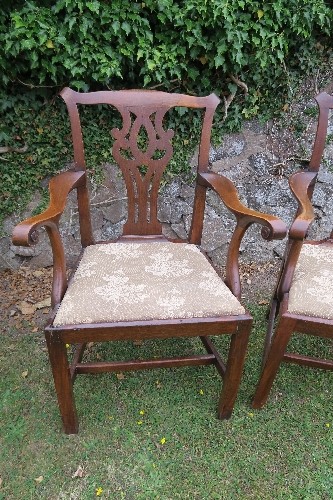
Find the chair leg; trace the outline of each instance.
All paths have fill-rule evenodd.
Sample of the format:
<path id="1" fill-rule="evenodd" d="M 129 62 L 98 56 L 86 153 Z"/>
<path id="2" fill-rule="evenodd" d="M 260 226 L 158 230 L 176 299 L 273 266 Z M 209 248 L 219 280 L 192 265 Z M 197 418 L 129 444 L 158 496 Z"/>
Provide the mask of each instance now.
<path id="1" fill-rule="evenodd" d="M 245 321 L 240 324 L 236 333 L 232 335 L 230 345 L 223 385 L 218 408 L 218 418 L 223 419 L 229 419 L 231 416 L 241 380 L 246 354 L 249 336 L 252 324 L 252 320 Z"/>
<path id="2" fill-rule="evenodd" d="M 64 430 L 66 434 L 74 434 L 78 433 L 78 421 L 73 392 L 73 385 L 67 355 L 66 346 L 57 333 L 53 332 L 45 332 L 46 339 L 49 355 L 54 381 L 55 387 L 57 394 L 59 407 L 63 423 Z"/>
<path id="3" fill-rule="evenodd" d="M 272 339 L 274 329 L 274 325 L 276 317 L 278 314 L 280 306 L 278 299 L 274 297 L 272 300 L 269 311 L 268 318 L 267 316 L 268 323 L 265 340 L 264 351 L 262 362 L 262 368 L 264 367 L 268 354 Z"/>
<path id="4" fill-rule="evenodd" d="M 279 322 L 268 352 L 267 358 L 260 377 L 252 403 L 252 407 L 257 409 L 262 407 L 266 402 L 267 400 L 276 375 L 288 344 L 289 340 L 294 329 L 295 320 L 286 317 L 282 317 Z"/>

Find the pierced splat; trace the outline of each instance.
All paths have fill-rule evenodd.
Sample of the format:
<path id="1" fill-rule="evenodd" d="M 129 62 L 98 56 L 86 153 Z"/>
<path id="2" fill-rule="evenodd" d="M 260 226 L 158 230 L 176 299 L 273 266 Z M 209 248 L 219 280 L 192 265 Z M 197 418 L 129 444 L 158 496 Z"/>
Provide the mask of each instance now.
<path id="1" fill-rule="evenodd" d="M 157 110 L 149 107 L 142 108 L 132 107 L 118 107 L 123 119 L 123 129 L 112 129 L 112 134 L 115 139 L 113 150 L 113 156 L 120 167 L 124 176 L 128 195 L 128 220 L 124 227 L 124 234 L 161 234 L 163 228 L 157 218 L 157 200 L 159 187 L 162 175 L 173 154 L 173 148 L 171 142 L 174 132 L 163 128 L 163 119 L 169 108 L 165 106 Z"/>
<path id="2" fill-rule="evenodd" d="M 181 107 L 199 109 L 203 110 L 203 117 L 198 159 L 198 172 L 208 171 L 211 127 L 215 110 L 220 100 L 214 94 L 204 97 L 189 96 L 182 94 L 170 94 L 165 92 L 141 90 L 123 91 L 105 91 L 81 93 L 66 88 L 60 93 L 66 103 L 70 118 L 74 152 L 74 169 L 80 171 L 86 168 L 85 162 L 84 145 L 78 108 L 78 104 L 87 105 L 106 104 L 116 108 L 121 115 L 123 121 L 121 129 L 111 129 L 114 140 L 113 155 L 123 173 L 128 193 L 128 220 L 123 229 L 123 235 L 160 235 L 163 229 L 157 218 L 157 205 L 158 191 L 162 175 L 173 154 L 171 140 L 174 134 L 173 130 L 163 128 L 163 119 L 170 108 Z M 80 216 L 81 238 L 83 246 L 90 245 L 93 240 L 92 226 L 89 217 L 89 207 L 87 186 L 78 189 L 78 204 Z M 206 187 L 198 184 L 196 191 L 193 215 L 190 242 L 200 244 Z"/>

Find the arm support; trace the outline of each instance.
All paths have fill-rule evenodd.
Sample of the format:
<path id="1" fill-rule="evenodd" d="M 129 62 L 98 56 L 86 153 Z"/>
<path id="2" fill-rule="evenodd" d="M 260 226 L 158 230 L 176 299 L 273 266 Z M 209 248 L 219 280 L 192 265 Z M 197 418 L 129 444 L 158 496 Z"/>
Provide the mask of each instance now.
<path id="1" fill-rule="evenodd" d="M 38 242 L 36 230 L 44 225 L 50 239 L 53 255 L 53 270 L 52 301 L 52 306 L 60 302 L 67 287 L 65 252 L 59 231 L 58 224 L 60 218 L 65 208 L 67 196 L 70 191 L 75 188 L 85 184 L 86 180 L 85 172 L 81 171 L 68 171 L 60 174 L 51 179 L 49 186 L 50 196 L 50 202 L 48 208 L 41 214 L 23 221 L 14 228 L 12 239 L 14 245 L 29 246 Z"/>
<path id="2" fill-rule="evenodd" d="M 290 187 L 294 195 L 298 202 L 298 210 L 289 232 L 290 239 L 303 240 L 307 233 L 308 229 L 314 218 L 314 213 L 311 201 L 314 186 L 317 175 L 317 172 L 308 172 L 300 171 L 292 175 L 289 181 Z"/>
<path id="3" fill-rule="evenodd" d="M 215 173 L 207 172 L 199 173 L 198 182 L 202 185 L 213 189 L 220 197 L 227 208 L 235 215 L 237 222 L 236 227 L 230 242 L 228 253 L 226 269 L 226 283 L 235 296 L 240 299 L 241 293 L 241 287 L 239 273 L 239 265 L 238 260 L 240 243 L 248 227 L 253 223 L 257 223 L 263 226 L 261 233 L 263 238 L 267 240 L 278 239 L 282 239 L 286 236 L 287 230 L 286 225 L 277 217 L 259 212 L 248 208 L 240 202 L 237 190 L 233 183 L 225 177 Z"/>
<path id="4" fill-rule="evenodd" d="M 199 173 L 199 182 L 207 187 L 212 188 L 220 197 L 225 205 L 235 216 L 237 220 L 237 225 L 246 229 L 253 223 L 257 223 L 263 226 L 262 233 L 262 237 L 267 240 L 282 239 L 286 236 L 287 230 L 286 225 L 277 217 L 250 209 L 241 203 L 239 199 L 237 190 L 232 181 L 221 175 L 209 172 Z"/>
<path id="5" fill-rule="evenodd" d="M 37 238 L 35 232 L 39 227 L 45 226 L 54 229 L 57 225 L 60 218 L 65 208 L 67 196 L 71 190 L 85 183 L 85 172 L 81 171 L 67 171 L 69 172 L 64 172 L 52 178 L 49 184 L 50 200 L 49 206 L 43 213 L 25 220 L 17 225 L 13 230 L 12 239 L 14 245 L 23 246 L 31 246 L 37 242 Z"/>

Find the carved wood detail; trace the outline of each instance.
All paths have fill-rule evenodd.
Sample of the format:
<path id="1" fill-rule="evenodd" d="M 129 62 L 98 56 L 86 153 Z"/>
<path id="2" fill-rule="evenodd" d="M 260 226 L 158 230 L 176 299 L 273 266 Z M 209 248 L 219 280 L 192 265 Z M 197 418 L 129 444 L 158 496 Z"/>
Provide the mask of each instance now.
<path id="1" fill-rule="evenodd" d="M 113 128 L 111 132 L 115 140 L 112 152 L 115 159 L 122 171 L 125 181 L 129 200 L 128 211 L 128 219 L 124 227 L 124 234 L 161 234 L 162 227 L 157 218 L 157 201 L 160 182 L 164 171 L 173 154 L 173 148 L 171 142 L 174 133 L 172 129 L 164 130 L 163 125 L 163 119 L 169 107 L 156 108 L 144 107 L 118 107 L 123 120 L 123 125 L 122 129 Z M 140 148 L 140 133 L 142 129 L 146 136 L 146 143 Z M 157 153 L 161 158 L 153 158 Z"/>

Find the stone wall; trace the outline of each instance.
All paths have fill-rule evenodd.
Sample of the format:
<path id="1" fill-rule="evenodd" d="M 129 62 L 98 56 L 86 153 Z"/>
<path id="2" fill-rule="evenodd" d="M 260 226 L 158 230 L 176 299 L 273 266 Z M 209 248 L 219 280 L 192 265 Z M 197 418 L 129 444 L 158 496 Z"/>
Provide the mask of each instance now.
<path id="1" fill-rule="evenodd" d="M 287 157 L 296 153 L 290 144 L 291 138 L 284 133 L 283 129 L 275 130 L 272 123 L 261 126 L 256 122 L 246 123 L 242 133 L 227 135 L 220 147 L 211 149 L 210 158 L 213 171 L 225 175 L 233 181 L 237 187 L 242 201 L 251 208 L 279 216 L 289 225 L 296 210 L 296 204 L 289 189 L 288 178 L 292 172 L 299 169 L 297 162 L 290 162 Z M 105 179 L 101 186 L 91 186 L 91 204 L 94 235 L 97 240 L 113 239 L 120 235 L 126 216 L 126 195 L 123 181 L 117 167 L 106 163 L 104 167 Z M 165 234 L 171 236 L 185 237 L 189 229 L 194 191 L 193 185 L 185 182 L 181 179 L 176 178 L 161 191 L 159 215 Z M 10 236 L 13 226 L 23 218 L 28 217 L 39 202 L 38 194 L 35 199 L 31 202 L 22 216 L 13 215 L 5 221 L 4 229 L 7 235 L 0 240 L 0 268 L 18 268 L 22 263 L 34 267 L 43 267 L 52 265 L 52 258 L 46 234 L 41 230 L 39 243 L 33 248 L 17 247 L 11 245 Z M 202 245 L 217 266 L 223 266 L 227 248 L 235 223 L 232 215 L 230 215 L 214 192 L 208 192 Z M 310 231 L 310 237 L 321 238 L 327 236 L 333 225 L 333 144 L 327 144 L 323 163 L 313 197 L 316 217 Z M 241 259 L 245 262 L 261 263 L 282 256 L 286 241 L 265 242 L 260 236 L 260 229 L 256 226 L 252 226 L 244 239 L 241 249 Z M 71 193 L 66 210 L 61 223 L 61 231 L 65 246 L 69 264 L 73 263 L 80 250 L 80 242 L 75 194 Z M 305 155 L 309 156 L 315 133 L 315 120 L 309 120 L 306 137 L 301 145 Z M 195 154 L 190 165 L 194 174 L 196 167 Z M 329 133 L 333 134 L 333 120 L 331 120 Z M 281 155 L 281 151 L 284 147 L 289 152 Z M 298 138 L 297 149 L 300 145 Z M 275 167 L 278 162 L 280 168 Z"/>

